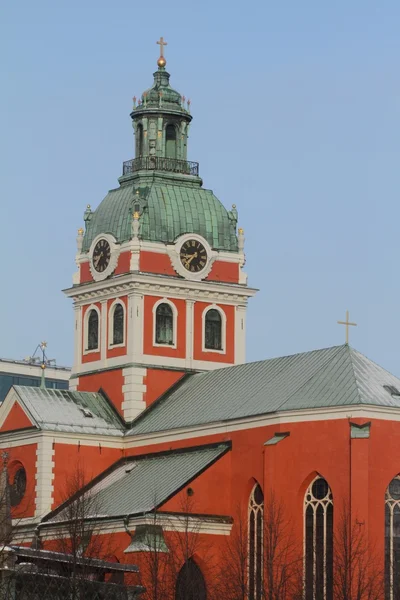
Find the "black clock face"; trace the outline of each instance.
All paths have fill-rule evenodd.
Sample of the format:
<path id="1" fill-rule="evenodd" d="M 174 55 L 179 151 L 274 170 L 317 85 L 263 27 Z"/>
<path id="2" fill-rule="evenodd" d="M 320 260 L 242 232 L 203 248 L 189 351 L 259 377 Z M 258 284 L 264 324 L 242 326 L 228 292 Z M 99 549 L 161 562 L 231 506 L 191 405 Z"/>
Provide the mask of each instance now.
<path id="1" fill-rule="evenodd" d="M 106 239 L 100 239 L 95 246 L 92 259 L 94 268 L 97 272 L 102 273 L 107 267 L 110 261 L 111 253 L 110 245 Z"/>
<path id="2" fill-rule="evenodd" d="M 193 273 L 200 272 L 206 266 L 207 260 L 207 253 L 205 248 L 199 241 L 195 240 L 187 240 L 182 246 L 180 250 L 180 259 L 183 265 L 188 271 Z"/>

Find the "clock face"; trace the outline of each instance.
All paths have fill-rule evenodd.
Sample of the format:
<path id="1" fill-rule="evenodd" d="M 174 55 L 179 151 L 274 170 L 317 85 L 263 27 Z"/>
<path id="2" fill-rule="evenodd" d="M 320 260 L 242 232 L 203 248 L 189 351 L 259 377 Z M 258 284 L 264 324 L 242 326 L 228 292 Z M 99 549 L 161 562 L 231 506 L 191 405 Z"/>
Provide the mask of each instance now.
<path id="1" fill-rule="evenodd" d="M 196 240 L 190 239 L 185 242 L 181 247 L 180 252 L 180 259 L 182 264 L 187 271 L 194 273 L 201 272 L 199 271 L 203 270 L 207 263 L 207 253 L 205 248 L 200 242 Z"/>
<path id="2" fill-rule="evenodd" d="M 94 269 L 98 272 L 101 273 L 106 269 L 110 261 L 111 255 L 111 249 L 108 241 L 104 239 L 100 239 L 95 246 L 93 252 L 92 260 Z"/>

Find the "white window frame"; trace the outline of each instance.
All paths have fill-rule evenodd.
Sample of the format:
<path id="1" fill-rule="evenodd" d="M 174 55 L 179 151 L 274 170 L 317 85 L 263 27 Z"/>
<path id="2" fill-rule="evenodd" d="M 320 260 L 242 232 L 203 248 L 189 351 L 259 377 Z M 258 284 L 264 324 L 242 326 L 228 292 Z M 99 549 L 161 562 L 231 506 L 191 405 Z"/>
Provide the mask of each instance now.
<path id="1" fill-rule="evenodd" d="M 153 347 L 157 347 L 177 349 L 177 329 L 178 311 L 176 305 L 172 301 L 167 298 L 161 298 L 154 304 L 152 309 L 153 315 L 153 332 L 152 343 Z M 172 309 L 173 319 L 173 344 L 166 344 L 156 343 L 156 313 L 158 306 L 165 303 L 169 305 Z"/>
<path id="2" fill-rule="evenodd" d="M 214 353 L 224 355 L 226 354 L 226 325 L 227 319 L 225 311 L 219 306 L 214 304 L 208 306 L 203 310 L 202 315 L 202 352 L 207 353 Z M 205 341 L 205 330 L 206 314 L 211 310 L 217 310 L 221 317 L 221 342 L 222 348 L 221 350 L 215 349 L 206 348 Z"/>
<path id="3" fill-rule="evenodd" d="M 87 307 L 85 312 L 84 321 L 83 351 L 83 355 L 87 355 L 89 354 L 101 352 L 101 311 L 96 305 L 92 304 Z M 88 349 L 88 324 L 89 316 L 92 310 L 95 310 L 98 314 L 98 345 L 96 349 Z"/>
<path id="4" fill-rule="evenodd" d="M 127 317 L 127 313 L 125 303 L 121 298 L 116 298 L 110 306 L 108 313 L 108 349 L 120 348 L 126 346 L 126 329 L 127 323 L 126 319 Z M 123 310 L 124 319 L 123 324 L 123 342 L 119 344 L 113 344 L 112 342 L 114 335 L 114 313 L 115 309 L 118 304 L 122 306 Z"/>

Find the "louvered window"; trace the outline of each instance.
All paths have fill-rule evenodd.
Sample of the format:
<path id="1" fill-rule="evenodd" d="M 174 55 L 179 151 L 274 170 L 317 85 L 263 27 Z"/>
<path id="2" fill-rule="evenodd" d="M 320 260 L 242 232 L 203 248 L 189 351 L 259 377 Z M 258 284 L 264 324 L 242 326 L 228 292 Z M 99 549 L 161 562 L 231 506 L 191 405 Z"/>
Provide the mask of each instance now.
<path id="1" fill-rule="evenodd" d="M 205 319 L 205 348 L 207 349 L 222 350 L 222 321 L 221 316 L 218 310 L 214 309 L 211 309 L 207 311 Z"/>
<path id="2" fill-rule="evenodd" d="M 173 313 L 172 309 L 170 305 L 166 303 L 162 303 L 157 307 L 156 312 L 156 333 L 155 340 L 157 344 L 162 344 L 173 345 Z"/>

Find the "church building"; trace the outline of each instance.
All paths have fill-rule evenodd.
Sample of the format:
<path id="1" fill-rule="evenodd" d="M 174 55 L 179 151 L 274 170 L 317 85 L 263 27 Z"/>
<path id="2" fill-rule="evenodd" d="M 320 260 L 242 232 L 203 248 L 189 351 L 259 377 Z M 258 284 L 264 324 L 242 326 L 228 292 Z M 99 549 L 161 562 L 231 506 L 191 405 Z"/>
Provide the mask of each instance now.
<path id="1" fill-rule="evenodd" d="M 0 407 L 0 447 L 6 454 L 16 544 L 54 547 L 61 529 L 68 521 L 67 481 L 81 481 L 82 488 L 73 490 L 75 499 L 89 493 L 92 504 L 84 518 L 97 526 L 99 536 L 112 542 L 114 561 L 139 565 L 146 588 L 151 591 L 149 556 L 155 539 L 158 555 L 174 556 L 175 579 L 170 590 L 170 598 L 200 600 L 216 598 L 221 564 L 230 581 L 224 581 L 225 599 L 234 600 L 228 586 L 245 586 L 241 598 L 260 600 L 282 566 L 266 560 L 271 525 L 281 526 L 282 537 L 277 543 L 294 569 L 282 599 L 336 600 L 337 579 L 346 569 L 342 540 L 362 542 L 365 553 L 353 569 L 378 583 L 382 578 L 382 599 L 400 600 L 400 413 L 400 380 L 347 344 L 246 364 L 245 348 L 247 303 L 258 291 L 249 285 L 245 271 L 244 237 L 235 205 L 228 208 L 202 182 L 198 163 L 189 160 L 190 102 L 171 86 L 162 39 L 153 85 L 133 102 L 134 158 L 123 163 L 117 187 L 109 191 L 96 208 L 87 207 L 77 236 L 76 271 L 65 295 L 72 300 L 74 313 L 74 360 L 68 390 L 14 385 Z M 175 548 L 189 534 L 191 541 L 182 555 Z M 243 581 L 233 582 L 239 570 Z"/>

